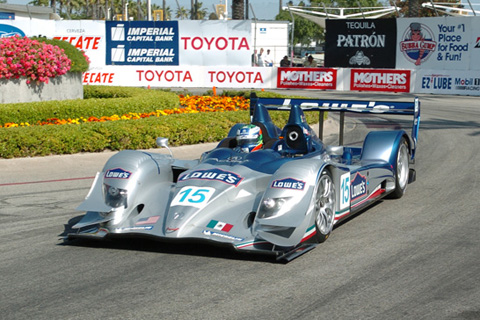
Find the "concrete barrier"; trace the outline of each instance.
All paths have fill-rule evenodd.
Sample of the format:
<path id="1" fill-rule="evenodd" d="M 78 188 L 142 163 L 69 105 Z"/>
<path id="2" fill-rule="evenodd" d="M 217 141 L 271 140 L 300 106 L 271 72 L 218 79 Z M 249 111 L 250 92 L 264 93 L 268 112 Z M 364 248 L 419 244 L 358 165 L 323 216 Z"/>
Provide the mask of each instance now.
<path id="1" fill-rule="evenodd" d="M 5 80 L 6 79 L 0 79 L 0 103 L 15 103 L 26 102 L 45 101 L 58 100 L 83 99 L 83 94 L 82 73 L 76 72 L 74 73 L 68 73 L 64 75 L 49 79 L 49 83 L 38 83 L 33 82 L 29 84 L 26 83 L 26 78 Z"/>

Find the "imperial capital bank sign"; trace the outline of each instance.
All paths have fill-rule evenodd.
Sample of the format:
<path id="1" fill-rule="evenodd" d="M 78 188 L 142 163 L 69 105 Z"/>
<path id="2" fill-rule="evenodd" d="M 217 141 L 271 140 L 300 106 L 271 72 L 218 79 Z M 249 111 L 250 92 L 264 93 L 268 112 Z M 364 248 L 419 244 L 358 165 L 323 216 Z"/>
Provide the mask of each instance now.
<path id="1" fill-rule="evenodd" d="M 106 65 L 142 65 L 175 66 L 189 65 L 206 66 L 228 65 L 233 66 L 245 66 L 250 64 L 251 48 L 250 42 L 251 34 L 250 22 L 246 21 L 235 23 L 228 21 L 182 21 L 181 25 L 179 21 L 106 21 Z"/>
<path id="2" fill-rule="evenodd" d="M 106 65 L 179 65 L 179 45 L 178 22 L 174 21 L 151 22 L 147 21 L 127 21 L 123 22 L 111 21 L 106 21 L 106 37 L 107 41 L 106 56 Z"/>

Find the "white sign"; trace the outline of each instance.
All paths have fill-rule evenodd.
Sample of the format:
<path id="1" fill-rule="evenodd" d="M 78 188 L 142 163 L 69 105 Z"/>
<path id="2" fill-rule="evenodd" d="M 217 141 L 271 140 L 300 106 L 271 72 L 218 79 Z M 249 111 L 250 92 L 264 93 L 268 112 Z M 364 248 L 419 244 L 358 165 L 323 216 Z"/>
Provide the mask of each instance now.
<path id="1" fill-rule="evenodd" d="M 445 70 L 441 71 L 435 70 L 417 70 L 417 79 L 415 87 L 415 92 L 420 93 L 443 94 L 475 95 L 480 95 L 480 75 L 478 71 L 467 71 Z"/>
<path id="2" fill-rule="evenodd" d="M 409 18 L 397 19 L 397 40 L 396 69 L 426 69 L 449 70 L 480 70 L 480 65 L 477 61 L 470 59 L 475 45 L 472 40 L 472 30 L 478 33 L 478 23 L 473 23 L 474 19 L 466 18 L 438 17 L 440 18 Z M 476 24 L 477 29 L 473 29 Z"/>
<path id="3" fill-rule="evenodd" d="M 276 68 L 261 67 L 196 67 L 188 66 L 184 67 L 172 66 L 104 66 L 91 69 L 83 75 L 83 84 L 142 87 L 202 87 L 211 88 L 214 86 L 218 87 L 237 88 L 255 88 L 259 89 L 268 88 L 275 88 L 276 82 Z"/>
<path id="4" fill-rule="evenodd" d="M 220 20 L 213 20 L 211 21 L 179 21 L 179 34 L 180 66 L 190 65 L 203 66 L 249 66 L 251 62 L 251 56 L 253 48 L 250 42 L 251 21 L 246 21 Z"/>

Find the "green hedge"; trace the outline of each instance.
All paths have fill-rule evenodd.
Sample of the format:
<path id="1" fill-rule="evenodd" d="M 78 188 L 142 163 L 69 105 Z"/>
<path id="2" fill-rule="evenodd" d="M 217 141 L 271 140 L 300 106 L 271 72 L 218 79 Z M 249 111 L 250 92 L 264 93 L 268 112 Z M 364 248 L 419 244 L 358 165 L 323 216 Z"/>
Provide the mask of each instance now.
<path id="1" fill-rule="evenodd" d="M 51 118 L 63 119 L 84 117 L 87 118 L 91 116 L 97 117 L 128 114 L 130 112 L 146 113 L 158 110 L 171 109 L 179 106 L 179 98 L 175 93 L 137 88 L 112 87 L 90 86 L 84 86 L 84 99 L 22 103 L 6 104 L 0 104 L 0 124 L 4 124 L 10 122 L 17 123 L 26 122 L 33 124 Z"/>
<path id="2" fill-rule="evenodd" d="M 106 150 L 139 149 L 155 148 L 155 139 L 160 136 L 169 138 L 170 146 L 176 146 L 210 142 L 217 142 L 226 137 L 231 127 L 237 123 L 249 123 L 249 111 L 232 112 L 199 113 L 193 114 L 176 114 L 163 117 L 132 120 L 106 122 L 84 123 L 77 125 L 41 126 L 6 128 L 0 128 L 0 157 L 5 158 L 36 156 L 44 156 L 54 154 L 69 154 L 83 152 L 98 152 Z M 273 112 L 272 117 L 279 125 L 284 124 L 288 116 L 287 112 Z"/>
<path id="3" fill-rule="evenodd" d="M 183 114 L 171 115 L 159 118 L 93 123 L 84 123 L 77 125 L 45 126 L 9 128 L 0 129 L 2 133 L 0 140 L 0 157 L 5 158 L 33 156 L 43 156 L 53 154 L 67 154 L 83 152 L 99 152 L 105 150 L 142 149 L 155 147 L 155 139 L 160 136 L 168 137 L 172 146 L 179 145 L 218 141 L 225 137 L 229 129 L 235 123 L 248 121 L 248 111 L 238 112 Z"/>
<path id="4" fill-rule="evenodd" d="M 160 136 L 169 138 L 171 146 L 176 146 L 219 141 L 226 137 L 231 127 L 237 123 L 249 123 L 249 111 L 184 114 L 175 114 L 162 117 L 154 117 L 136 120 L 124 120 L 105 122 L 91 122 L 74 125 L 60 125 L 5 128 L 0 128 L 0 158 L 43 156 L 54 154 L 69 154 L 83 152 L 100 152 L 105 150 L 146 149 L 155 147 L 155 139 Z M 130 112 L 149 112 L 153 110 L 180 107 L 177 93 L 137 88 L 84 86 L 85 100 L 75 100 L 6 104 L 0 105 L 0 120 L 2 124 L 8 122 L 27 122 L 32 123 L 54 117 L 62 119 L 93 116 L 98 117 L 116 114 L 120 115 Z M 277 111 L 269 113 L 277 126 L 282 127 L 288 119 L 288 112 Z M 307 122 L 312 123 L 317 122 L 317 114 L 307 113 Z M 269 97 L 280 96 L 272 93 L 257 92 L 258 96 Z M 237 95 L 242 95 L 242 93 L 231 93 Z"/>

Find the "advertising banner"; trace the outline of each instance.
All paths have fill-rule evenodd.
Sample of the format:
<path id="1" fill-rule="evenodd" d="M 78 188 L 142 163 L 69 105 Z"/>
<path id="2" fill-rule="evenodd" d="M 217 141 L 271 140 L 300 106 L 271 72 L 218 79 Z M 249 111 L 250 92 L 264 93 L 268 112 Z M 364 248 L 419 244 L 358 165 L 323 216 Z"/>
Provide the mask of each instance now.
<path id="1" fill-rule="evenodd" d="M 150 65 L 181 66 L 185 65 L 204 66 L 230 65 L 235 66 L 249 66 L 251 54 L 250 41 L 251 26 L 249 21 L 236 22 L 231 21 L 132 21 L 106 21 L 106 65 Z"/>
<path id="2" fill-rule="evenodd" d="M 470 58 L 471 52 L 475 45 L 472 40 L 472 23 L 473 19 L 466 17 L 457 18 L 455 17 L 440 17 L 436 18 L 405 18 L 397 20 L 398 39 L 396 68 L 414 69 L 463 70 L 480 70 L 478 62 L 474 63 Z"/>
<path id="3" fill-rule="evenodd" d="M 75 20 L 67 21 L 63 20 L 59 21 L 36 19 L 17 17 L 16 20 L 2 22 L 0 25 L 0 37 L 15 35 L 31 37 L 36 36 L 40 36 L 67 41 L 79 49 L 85 51 L 91 62 L 90 67 L 105 66 L 105 21 Z"/>
<path id="4" fill-rule="evenodd" d="M 217 86 L 215 87 L 248 88 L 274 88 L 274 72 L 273 68 L 263 67 L 204 67 L 204 84 L 206 87 L 210 87 Z"/>
<path id="5" fill-rule="evenodd" d="M 471 70 L 480 70 L 480 17 L 475 18 L 477 19 L 472 19 L 471 24 L 471 46 L 472 48 L 470 54 Z"/>
<path id="6" fill-rule="evenodd" d="M 326 28 L 325 67 L 340 67 L 387 68 L 395 68 L 395 63 L 397 28 L 396 19 L 350 19 L 346 20 L 326 19 Z"/>
<path id="7" fill-rule="evenodd" d="M 55 28 L 53 38 L 69 42 L 77 48 L 84 51 L 91 61 L 90 66 L 92 67 L 105 65 L 105 50 L 106 46 L 105 41 L 105 21 L 89 21 L 81 20 L 65 21 L 55 21 Z"/>
<path id="8" fill-rule="evenodd" d="M 0 24 L 0 37 L 5 37 L 17 35 L 22 36 L 32 37 L 37 36 L 45 36 L 52 39 L 55 28 L 54 21 L 50 20 L 33 19 L 21 17 L 15 17 L 15 20 L 2 20 Z"/>
<path id="9" fill-rule="evenodd" d="M 179 52 L 178 48 L 179 40 L 178 21 L 105 21 L 106 47 L 106 65 L 168 65 L 170 66 L 179 64 Z"/>
<path id="10" fill-rule="evenodd" d="M 277 31 L 274 22 L 256 24 L 250 21 L 119 21 L 65 20 L 57 21 L 16 17 L 15 20 L 5 20 L 0 23 L 0 37 L 16 35 L 23 36 L 42 36 L 64 40 L 85 51 L 91 61 L 90 70 L 83 75 L 83 84 L 156 87 L 249 88 L 285 88 L 331 90 L 411 92 L 441 94 L 480 95 L 480 17 L 450 17 L 361 20 L 327 20 L 327 43 L 325 57 L 326 64 L 345 68 L 271 68 L 251 67 L 251 56 L 255 47 L 270 48 L 275 54 L 278 43 L 288 42 L 285 36 L 285 25 L 281 25 Z M 279 37 L 273 37 L 273 30 L 278 33 Z"/>
<path id="11" fill-rule="evenodd" d="M 440 94 L 478 95 L 480 95 L 480 75 L 478 71 L 445 70 L 441 71 L 437 70 L 417 70 L 417 80 L 415 86 L 415 92 L 421 93 Z"/>
<path id="12" fill-rule="evenodd" d="M 172 66 L 170 67 L 161 66 L 107 66 L 99 68 L 94 68 L 83 74 L 83 84 L 100 85 L 125 86 L 138 87 L 170 87 L 174 88 L 199 87 L 208 88 L 217 87 L 240 88 L 274 88 L 275 84 L 274 80 L 276 76 L 276 68 L 260 67 L 189 67 Z"/>
<path id="13" fill-rule="evenodd" d="M 411 74 L 410 70 L 405 70 L 365 69 L 351 69 L 350 80 L 350 90 L 363 91 L 399 92 L 410 92 Z"/>
<path id="14" fill-rule="evenodd" d="M 337 70 L 328 68 L 279 68 L 277 72 L 277 88 L 289 88 L 302 89 L 335 90 L 337 87 Z"/>
<path id="15" fill-rule="evenodd" d="M 196 68 L 183 68 L 176 66 L 164 67 L 166 66 L 106 66 L 104 67 L 91 69 L 83 75 L 83 84 L 120 86 L 135 87 L 192 87 L 199 86 L 203 81 L 203 70 Z"/>
<path id="16" fill-rule="evenodd" d="M 14 36 L 24 37 L 25 35 L 25 33 L 20 29 L 12 25 L 0 23 L 0 38 L 4 38 Z"/>
<path id="17" fill-rule="evenodd" d="M 251 66 L 251 55 L 253 52 L 253 47 L 250 43 L 251 35 L 251 22 L 247 20 L 242 21 L 234 20 L 212 20 L 208 21 L 180 21 L 180 58 L 179 65 L 212 66 Z"/>

